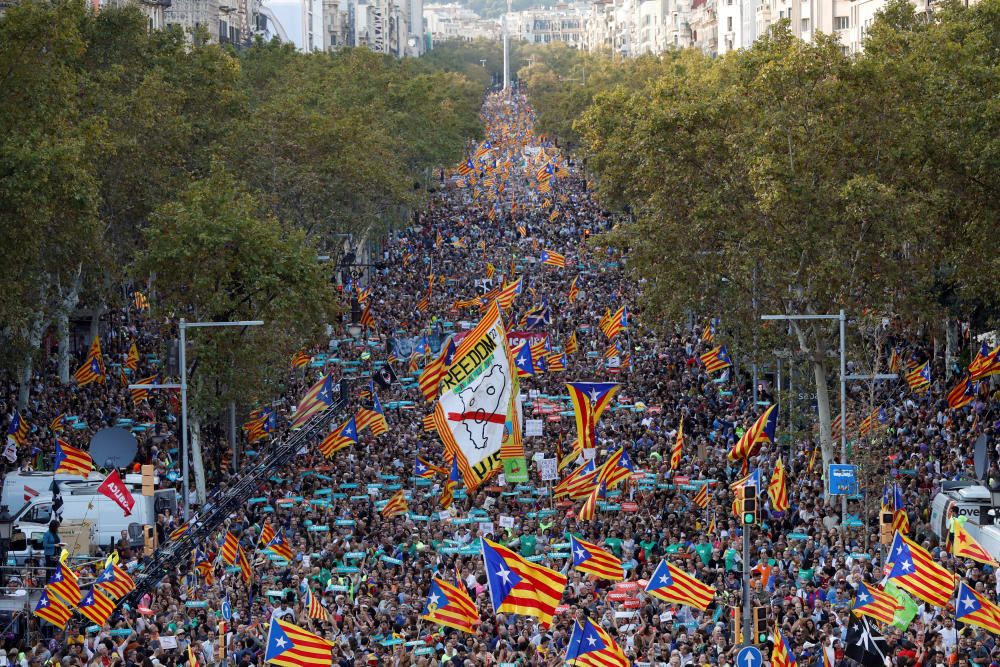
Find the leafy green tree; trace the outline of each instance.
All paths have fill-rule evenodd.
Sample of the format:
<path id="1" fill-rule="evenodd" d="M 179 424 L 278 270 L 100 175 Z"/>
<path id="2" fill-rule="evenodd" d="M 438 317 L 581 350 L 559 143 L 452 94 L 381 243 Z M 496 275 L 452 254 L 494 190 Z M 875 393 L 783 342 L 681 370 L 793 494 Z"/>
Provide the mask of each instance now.
<path id="1" fill-rule="evenodd" d="M 287 372 L 290 355 L 305 344 L 317 341 L 334 315 L 335 294 L 317 259 L 317 249 L 303 231 L 281 223 L 270 214 L 264 202 L 222 166 L 216 164 L 205 178 L 195 181 L 173 201 L 156 210 L 144 232 L 145 246 L 134 267 L 144 274 L 156 274 L 157 312 L 194 321 L 264 320 L 264 326 L 238 330 L 226 328 L 195 332 L 189 339 L 189 403 L 192 452 L 199 497 L 204 500 L 204 475 L 201 461 L 200 426 L 232 402 L 249 403 L 271 395 L 270 379 Z"/>
<path id="2" fill-rule="evenodd" d="M 5 213 L 0 238 L 8 259 L 0 271 L 0 319 L 4 324 L 2 332 L 4 363 L 17 368 L 20 385 L 19 402 L 23 408 L 27 401 L 34 356 L 45 332 L 57 312 L 67 312 L 66 303 L 78 292 L 82 269 L 96 250 L 99 232 L 95 173 L 89 157 L 100 134 L 100 124 L 82 113 L 78 92 L 86 84 L 76 64 L 86 47 L 81 27 L 87 16 L 79 3 L 44 4 L 29 2 L 10 9 L 0 21 L 0 209 Z"/>
<path id="3" fill-rule="evenodd" d="M 612 233 L 613 242 L 630 249 L 630 266 L 649 281 L 646 296 L 654 312 L 675 323 L 692 310 L 707 316 L 721 316 L 737 354 L 749 359 L 785 328 L 762 329 L 760 314 L 824 314 L 866 308 L 932 318 L 936 306 L 929 297 L 944 250 L 939 218 L 926 215 L 935 203 L 908 180 L 911 172 L 893 165 L 895 155 L 913 147 L 908 127 L 896 126 L 900 110 L 882 105 L 889 80 L 845 57 L 834 39 L 821 36 L 814 45 L 796 40 L 785 28 L 757 42 L 753 48 L 718 60 L 670 70 L 637 89 L 621 89 L 600 95 L 576 126 L 586 140 L 586 152 L 605 201 L 631 206 L 635 220 Z M 829 387 L 836 329 L 826 323 L 792 322 L 789 330 L 814 371 L 824 464 L 834 460 Z"/>

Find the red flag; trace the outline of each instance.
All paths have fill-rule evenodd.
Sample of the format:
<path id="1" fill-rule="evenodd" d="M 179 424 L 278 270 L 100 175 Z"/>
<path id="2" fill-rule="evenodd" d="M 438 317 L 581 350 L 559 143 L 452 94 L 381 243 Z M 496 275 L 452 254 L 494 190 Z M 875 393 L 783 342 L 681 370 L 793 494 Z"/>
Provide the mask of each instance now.
<path id="1" fill-rule="evenodd" d="M 116 469 L 109 475 L 99 487 L 98 491 L 118 504 L 124 511 L 125 516 L 130 516 L 135 502 L 134 498 L 127 488 Z"/>

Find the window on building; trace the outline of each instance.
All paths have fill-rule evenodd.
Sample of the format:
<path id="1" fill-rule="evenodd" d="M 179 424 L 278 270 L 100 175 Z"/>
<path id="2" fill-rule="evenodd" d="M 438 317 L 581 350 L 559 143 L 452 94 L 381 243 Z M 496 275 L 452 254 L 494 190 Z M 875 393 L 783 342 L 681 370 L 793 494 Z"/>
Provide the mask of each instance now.
<path id="1" fill-rule="evenodd" d="M 833 26 L 835 30 L 844 30 L 849 29 L 850 25 L 850 16 L 838 16 L 834 18 L 834 26 Z"/>
<path id="2" fill-rule="evenodd" d="M 733 30 L 733 17 L 729 16 L 728 18 L 727 16 L 727 32 L 732 32 Z"/>
<path id="3" fill-rule="evenodd" d="M 804 31 L 809 31 L 810 27 L 809 26 L 809 20 L 808 18 L 804 18 L 802 19 L 801 20 L 801 30 Z"/>

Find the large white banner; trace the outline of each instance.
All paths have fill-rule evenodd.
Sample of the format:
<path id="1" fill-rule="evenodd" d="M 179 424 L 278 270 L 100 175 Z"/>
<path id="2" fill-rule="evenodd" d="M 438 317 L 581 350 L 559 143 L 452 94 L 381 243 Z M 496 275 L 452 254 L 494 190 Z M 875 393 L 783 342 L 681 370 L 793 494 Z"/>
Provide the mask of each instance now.
<path id="1" fill-rule="evenodd" d="M 475 489 L 501 466 L 500 452 L 507 415 L 514 389 L 513 375 L 506 347 L 506 337 L 499 309 L 494 301 L 479 324 L 463 338 L 442 381 L 439 400 L 435 408 L 434 421 L 449 456 L 457 456 L 459 469 L 468 488 Z"/>

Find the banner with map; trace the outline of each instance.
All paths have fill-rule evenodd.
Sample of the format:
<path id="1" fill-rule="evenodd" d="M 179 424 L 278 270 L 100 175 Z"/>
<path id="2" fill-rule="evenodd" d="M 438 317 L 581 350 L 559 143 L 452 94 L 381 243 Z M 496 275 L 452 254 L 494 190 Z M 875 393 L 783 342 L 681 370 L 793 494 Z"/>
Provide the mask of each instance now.
<path id="1" fill-rule="evenodd" d="M 434 424 L 445 445 L 447 458 L 456 457 L 467 489 L 475 489 L 501 467 L 500 451 L 515 389 L 514 377 L 507 349 L 507 341 L 498 305 L 494 302 L 474 329 L 462 340 L 440 385 L 440 396 L 434 412 Z"/>

